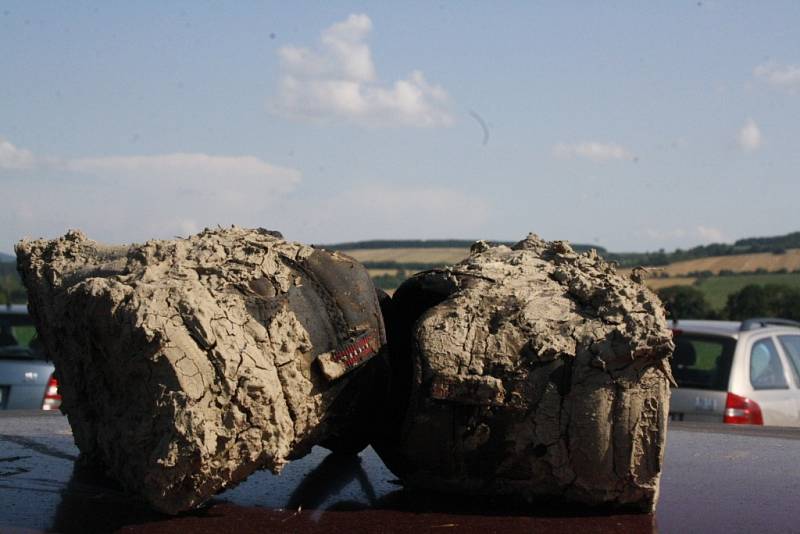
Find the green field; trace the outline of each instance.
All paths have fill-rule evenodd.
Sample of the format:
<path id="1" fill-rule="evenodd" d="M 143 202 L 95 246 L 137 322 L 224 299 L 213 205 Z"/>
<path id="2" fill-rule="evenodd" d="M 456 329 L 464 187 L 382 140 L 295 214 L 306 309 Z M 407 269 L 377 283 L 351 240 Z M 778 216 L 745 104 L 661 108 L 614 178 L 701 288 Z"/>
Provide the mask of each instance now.
<path id="1" fill-rule="evenodd" d="M 776 273 L 772 274 L 733 275 L 729 276 L 715 276 L 703 279 L 695 286 L 703 292 L 706 299 L 711 306 L 717 310 L 721 310 L 726 304 L 728 295 L 735 292 L 748 285 L 753 284 L 760 285 L 777 284 L 784 285 L 796 288 L 800 288 L 800 273 L 793 273 L 781 274 Z"/>

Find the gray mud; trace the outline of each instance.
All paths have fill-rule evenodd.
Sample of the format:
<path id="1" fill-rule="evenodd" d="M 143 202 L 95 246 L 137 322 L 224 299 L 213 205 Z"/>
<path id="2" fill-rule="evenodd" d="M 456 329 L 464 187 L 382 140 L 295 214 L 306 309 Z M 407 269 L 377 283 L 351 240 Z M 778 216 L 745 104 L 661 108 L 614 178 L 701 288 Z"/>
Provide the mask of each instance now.
<path id="1" fill-rule="evenodd" d="M 288 460 L 305 454 L 313 445 L 330 440 L 358 450 L 364 443 L 348 442 L 348 432 L 357 427 L 359 395 L 372 387 L 364 382 L 363 364 L 386 343 L 377 297 L 365 268 L 345 256 L 282 240 L 275 232 L 233 228 L 203 232 L 190 238 L 150 242 L 129 247 L 103 247 L 75 230 L 56 240 L 24 241 L 17 246 L 19 268 L 29 292 L 30 308 L 47 349 L 54 358 L 63 399 L 62 409 L 67 415 L 83 458 L 105 465 L 109 473 L 160 510 L 173 513 L 193 507 L 263 467 L 278 473 Z M 320 355 L 327 364 L 324 370 L 314 363 Z"/>
<path id="2" fill-rule="evenodd" d="M 420 273 L 407 281 L 395 292 L 396 330 L 390 332 L 396 383 L 410 382 L 410 390 L 394 395 L 408 397 L 408 402 L 396 402 L 394 418 L 375 445 L 387 465 L 411 488 L 470 494 L 501 495 L 529 500 L 545 498 L 650 510 L 655 506 L 665 443 L 671 375 L 667 361 L 674 347 L 659 299 L 640 282 L 623 275 L 593 252 L 578 255 L 563 241 L 546 242 L 532 234 L 512 248 L 477 242 L 469 258 L 451 268 Z"/>

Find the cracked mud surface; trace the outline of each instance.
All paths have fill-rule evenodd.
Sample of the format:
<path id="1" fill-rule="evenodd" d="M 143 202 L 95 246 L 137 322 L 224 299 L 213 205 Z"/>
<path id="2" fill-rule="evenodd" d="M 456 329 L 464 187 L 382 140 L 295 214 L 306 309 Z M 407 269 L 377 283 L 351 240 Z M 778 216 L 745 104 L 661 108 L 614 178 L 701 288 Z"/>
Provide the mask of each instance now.
<path id="1" fill-rule="evenodd" d="M 667 360 L 674 347 L 660 302 L 643 284 L 615 272 L 615 268 L 592 252 L 577 255 L 565 242 L 546 242 L 532 234 L 512 248 L 476 242 L 469 258 L 451 268 L 421 273 L 402 284 L 393 297 L 398 319 L 395 332 L 390 331 L 395 376 L 405 376 L 411 383 L 408 403 L 395 405 L 399 425 L 387 429 L 375 448 L 407 486 L 450 492 L 562 499 L 594 505 L 617 505 L 650 511 L 656 501 L 665 444 L 670 377 Z"/>
<path id="2" fill-rule="evenodd" d="M 155 241 L 129 247 L 107 247 L 90 240 L 75 230 L 58 239 L 21 242 L 17 248 L 18 264 L 30 296 L 30 309 L 48 351 L 54 357 L 63 403 L 83 458 L 100 463 L 129 489 L 142 495 L 156 508 L 171 513 L 191 508 L 263 467 L 277 473 L 288 460 L 304 455 L 312 446 L 332 437 L 340 439 L 354 421 L 340 417 L 338 426 L 330 424 L 333 416 L 350 413 L 360 394 L 347 386 L 365 378 L 362 365 L 370 354 L 361 354 L 332 378 L 326 378 L 313 363 L 319 355 L 333 353 L 359 336 L 369 335 L 373 353 L 386 341 L 377 298 L 366 270 L 347 257 L 283 240 L 273 232 L 232 228 L 204 232 L 186 239 Z"/>

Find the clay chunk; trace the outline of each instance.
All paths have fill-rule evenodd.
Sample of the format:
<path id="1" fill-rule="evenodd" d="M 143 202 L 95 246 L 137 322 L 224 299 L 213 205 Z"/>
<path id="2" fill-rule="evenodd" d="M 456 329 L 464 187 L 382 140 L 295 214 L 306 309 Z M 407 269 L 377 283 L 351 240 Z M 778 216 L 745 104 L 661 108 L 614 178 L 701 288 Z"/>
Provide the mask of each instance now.
<path id="1" fill-rule="evenodd" d="M 408 399 L 397 403 L 374 448 L 407 487 L 459 494 L 510 496 L 530 502 L 552 500 L 650 511 L 655 508 L 664 453 L 671 377 L 668 361 L 674 347 L 660 302 L 643 284 L 621 274 L 593 251 L 579 255 L 564 241 L 545 242 L 532 234 L 512 247 L 476 243 L 467 259 L 453 267 L 420 273 L 405 282 L 394 294 L 395 328 L 389 332 L 393 355 L 394 384 L 411 384 L 394 396 Z"/>
<path id="2" fill-rule="evenodd" d="M 235 228 L 208 230 L 185 239 L 156 240 L 128 247 L 107 247 L 90 240 L 75 230 L 56 240 L 23 241 L 17 246 L 18 266 L 29 293 L 29 307 L 42 340 L 54 360 L 65 412 L 83 458 L 103 465 L 114 478 L 162 511 L 174 513 L 197 506 L 224 488 L 235 485 L 257 469 L 267 468 L 277 473 L 291 459 L 304 455 L 316 443 L 356 450 L 366 445 L 366 436 L 361 434 L 366 394 L 385 387 L 371 368 L 386 339 L 378 298 L 366 269 L 346 256 L 283 240 L 276 232 Z M 316 359 L 325 354 L 337 368 L 324 374 Z"/>

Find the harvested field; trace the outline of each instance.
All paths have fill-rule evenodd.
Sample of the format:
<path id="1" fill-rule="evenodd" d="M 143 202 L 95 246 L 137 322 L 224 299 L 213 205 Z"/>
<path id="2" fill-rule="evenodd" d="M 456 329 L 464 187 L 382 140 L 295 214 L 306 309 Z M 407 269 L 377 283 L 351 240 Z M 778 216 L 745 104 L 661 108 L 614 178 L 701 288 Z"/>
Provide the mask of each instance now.
<path id="1" fill-rule="evenodd" d="M 789 249 L 783 254 L 763 253 L 712 257 L 678 262 L 661 267 L 650 267 L 651 274 L 645 283 L 654 291 L 668 286 L 691 285 L 697 281 L 697 277 L 685 276 L 689 273 L 707 271 L 718 275 L 720 271 L 727 270 L 736 273 L 764 269 L 773 274 L 745 276 L 734 276 L 716 277 L 702 281 L 700 285 L 714 307 L 719 308 L 724 305 L 727 295 L 750 283 L 787 283 L 794 286 L 800 276 L 788 274 L 786 280 L 774 271 L 785 269 L 790 272 L 800 268 L 800 249 Z M 394 261 L 398 263 L 439 263 L 454 264 L 469 256 L 469 250 L 464 248 L 442 248 L 395 248 L 373 249 L 350 249 L 343 252 L 362 262 Z M 370 276 L 397 275 L 398 269 L 369 269 Z M 666 272 L 670 278 L 656 278 L 659 272 Z M 632 269 L 618 269 L 622 273 L 629 274 Z M 406 272 L 410 277 L 415 271 L 410 270 Z"/>
<path id="2" fill-rule="evenodd" d="M 399 269 L 366 269 L 371 277 L 383 276 L 384 275 L 397 276 Z M 411 272 L 407 274 L 412 274 Z"/>
<path id="3" fill-rule="evenodd" d="M 762 253 L 711 257 L 679 262 L 653 269 L 665 272 L 674 278 L 683 277 L 692 272 L 710 271 L 716 275 L 722 270 L 737 272 L 745 272 L 763 269 L 772 272 L 782 269 L 789 271 L 800 269 L 800 249 L 788 249 L 785 254 Z M 382 249 L 350 249 L 343 252 L 362 262 L 394 261 L 398 263 L 439 263 L 454 264 L 468 256 L 469 250 L 465 248 L 384 248 Z M 621 269 L 622 272 L 630 272 L 630 269 Z M 667 285 L 678 285 L 683 282 Z"/>
<path id="4" fill-rule="evenodd" d="M 720 256 L 677 262 L 663 267 L 663 270 L 671 276 L 682 276 L 691 272 L 710 271 L 717 275 L 720 270 L 729 270 L 734 272 L 753 271 L 760 268 L 772 272 L 782 269 L 789 271 L 800 269 L 800 249 L 791 249 L 782 254 L 764 253 L 724 256 Z"/>
<path id="5" fill-rule="evenodd" d="M 669 278 L 650 278 L 646 280 L 646 285 L 653 290 L 657 290 L 666 287 L 680 285 L 693 285 L 697 278 L 689 277 L 671 277 Z M 397 269 L 368 269 L 368 273 L 372 278 L 385 275 L 396 276 L 399 270 Z M 410 270 L 405 274 L 410 277 L 417 272 Z M 626 270 L 626 274 L 631 271 Z"/>
<path id="6" fill-rule="evenodd" d="M 469 248 L 386 248 L 382 249 L 356 249 L 342 250 L 341 252 L 350 256 L 361 262 L 375 262 L 394 261 L 398 263 L 437 263 L 454 264 L 466 258 L 469 254 Z"/>

